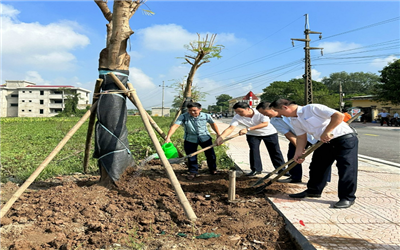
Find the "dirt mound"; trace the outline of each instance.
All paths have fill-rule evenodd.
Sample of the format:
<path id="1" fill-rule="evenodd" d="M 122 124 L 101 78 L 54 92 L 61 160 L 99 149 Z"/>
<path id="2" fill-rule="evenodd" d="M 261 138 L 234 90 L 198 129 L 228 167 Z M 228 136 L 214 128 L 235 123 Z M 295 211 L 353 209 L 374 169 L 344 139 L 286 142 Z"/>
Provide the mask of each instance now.
<path id="1" fill-rule="evenodd" d="M 17 201 L 1 221 L 1 249 L 296 249 L 284 227 L 284 221 L 265 198 L 265 194 L 254 196 L 254 190 L 248 186 L 256 180 L 245 177 L 237 179 L 236 195 L 237 201 L 229 203 L 227 197 L 229 184 L 228 171 L 215 175 L 201 174 L 193 181 L 186 181 L 186 169 L 180 165 L 172 165 L 184 191 L 198 218 L 194 224 L 188 221 L 167 177 L 159 161 L 153 161 L 139 171 L 132 168 L 128 169 L 118 183 L 118 188 L 110 190 L 96 184 L 99 176 L 74 175 L 55 178 L 44 182 L 34 183 Z M 12 183 L 2 184 L 2 205 L 8 200 L 18 187 Z M 277 183 L 268 187 L 267 193 L 282 192 L 285 186 Z"/>

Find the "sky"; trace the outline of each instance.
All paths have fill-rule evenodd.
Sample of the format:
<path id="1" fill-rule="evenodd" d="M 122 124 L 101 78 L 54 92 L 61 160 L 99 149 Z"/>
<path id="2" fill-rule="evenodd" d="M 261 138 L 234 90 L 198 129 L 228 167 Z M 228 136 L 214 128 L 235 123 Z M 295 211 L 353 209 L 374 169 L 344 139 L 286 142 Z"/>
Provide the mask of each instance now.
<path id="1" fill-rule="evenodd" d="M 129 41 L 127 52 L 131 55 L 129 81 L 133 84 L 144 107 L 171 107 L 172 101 L 177 92 L 171 85 L 185 80 L 190 70 L 190 65 L 184 63 L 183 56 L 191 54 L 183 46 L 197 39 L 197 32 L 202 38 L 207 34 L 217 34 L 215 44 L 224 46 L 220 59 L 213 59 L 199 68 L 195 75 L 194 84 L 207 94 L 206 100 L 201 102 L 204 108 L 216 103 L 216 97 L 224 93 L 236 98 L 249 92 L 260 93 L 274 81 L 288 81 L 294 78 L 300 78 L 304 73 L 304 42 L 295 41 L 293 48 L 291 38 L 305 38 L 304 32 L 305 28 L 322 33 L 322 39 L 316 34 L 310 34 L 312 47 L 323 48 L 323 56 L 319 50 L 311 50 L 312 78 L 318 81 L 336 72 L 366 72 L 378 74 L 390 62 L 400 57 L 400 2 L 396 0 L 390 1 L 192 1 L 156 1 L 148 0 L 130 20 L 130 27 L 134 32 Z M 94 1 L 86 0 L 62 1 L 2 1 L 0 2 L 1 22 L 1 85 L 7 80 L 26 80 L 41 85 L 71 85 L 93 91 L 98 74 L 99 53 L 105 46 L 107 21 Z M 150 10 L 156 14 L 150 16 L 142 10 Z M 128 108 L 135 107 L 128 101 Z M 111 11 L 113 2 L 109 1 Z M 163 99 L 163 81 L 165 86 Z M 308 17 L 307 25 L 305 13 Z"/>

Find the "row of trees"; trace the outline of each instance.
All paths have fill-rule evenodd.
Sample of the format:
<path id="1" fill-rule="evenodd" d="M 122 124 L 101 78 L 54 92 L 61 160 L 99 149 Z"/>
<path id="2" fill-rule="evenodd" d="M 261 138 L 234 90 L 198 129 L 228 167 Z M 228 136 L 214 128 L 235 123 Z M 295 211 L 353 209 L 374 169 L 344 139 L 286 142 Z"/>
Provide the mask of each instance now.
<path id="1" fill-rule="evenodd" d="M 360 72 L 348 73 L 343 71 L 330 74 L 329 77 L 324 77 L 321 82 L 313 81 L 313 102 L 326 105 L 332 108 L 339 109 L 340 101 L 340 94 L 344 96 L 348 99 L 355 96 L 369 95 L 373 95 L 377 101 L 384 103 L 400 104 L 400 60 L 396 60 L 385 67 L 380 71 L 381 75 L 379 77 L 377 74 Z M 272 101 L 280 98 L 284 98 L 292 100 L 301 105 L 304 105 L 304 79 L 292 79 L 288 81 L 276 81 L 271 83 L 268 87 L 264 88 L 261 97 L 262 101 Z M 216 97 L 217 103 L 210 106 L 210 111 L 218 112 L 221 108 L 225 111 L 229 106 L 229 100 L 233 98 L 225 93 Z M 351 102 L 346 100 L 344 107 L 351 107 Z M 340 91 L 340 84 L 342 87 L 342 94 Z"/>

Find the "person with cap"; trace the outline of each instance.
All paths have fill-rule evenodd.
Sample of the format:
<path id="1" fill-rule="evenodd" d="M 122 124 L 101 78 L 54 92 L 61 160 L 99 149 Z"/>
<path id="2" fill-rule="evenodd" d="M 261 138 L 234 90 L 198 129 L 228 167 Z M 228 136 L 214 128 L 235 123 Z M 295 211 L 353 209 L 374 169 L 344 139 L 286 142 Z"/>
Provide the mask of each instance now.
<path id="1" fill-rule="evenodd" d="M 295 154 L 293 158 L 299 164 L 305 162 L 302 157 L 307 141 L 307 133 L 310 134 L 320 141 L 324 142 L 319 148 L 314 151 L 310 167 L 310 175 L 306 190 L 300 193 L 288 195 L 293 198 L 320 197 L 327 182 L 327 173 L 336 159 L 339 177 L 338 190 L 339 201 L 332 206 L 335 208 L 347 208 L 353 205 L 356 198 L 358 162 L 358 138 L 351 128 L 343 121 L 344 115 L 339 112 L 324 105 L 318 104 L 309 104 L 305 106 L 299 106 L 296 103 L 286 99 L 279 99 L 271 103 L 271 107 L 281 115 L 291 118 L 291 123 L 297 136 L 297 145 Z"/>

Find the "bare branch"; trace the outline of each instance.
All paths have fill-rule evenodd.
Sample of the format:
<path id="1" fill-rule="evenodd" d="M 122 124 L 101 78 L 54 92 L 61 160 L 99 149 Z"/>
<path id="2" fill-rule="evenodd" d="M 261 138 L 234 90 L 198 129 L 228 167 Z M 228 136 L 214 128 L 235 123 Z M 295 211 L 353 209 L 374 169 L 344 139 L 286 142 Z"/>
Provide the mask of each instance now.
<path id="1" fill-rule="evenodd" d="M 99 7 L 107 21 L 108 20 L 110 23 L 112 19 L 112 14 L 109 8 L 108 9 L 107 1 L 99 0 L 94 0 L 95 2 Z"/>
<path id="2" fill-rule="evenodd" d="M 184 56 L 192 59 L 195 60 L 196 60 L 196 57 L 191 56 L 187 55 Z"/>
<path id="3" fill-rule="evenodd" d="M 143 0 L 136 0 L 131 3 L 130 15 L 129 19 L 134 15 L 137 10 L 144 2 Z"/>
<path id="4" fill-rule="evenodd" d="M 193 65 L 192 61 L 191 63 L 187 58 L 184 59 L 191 65 Z"/>

